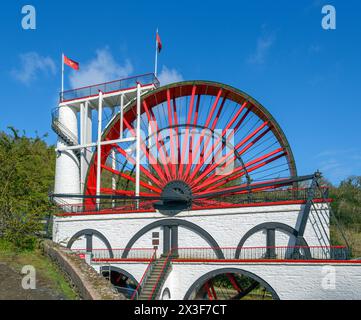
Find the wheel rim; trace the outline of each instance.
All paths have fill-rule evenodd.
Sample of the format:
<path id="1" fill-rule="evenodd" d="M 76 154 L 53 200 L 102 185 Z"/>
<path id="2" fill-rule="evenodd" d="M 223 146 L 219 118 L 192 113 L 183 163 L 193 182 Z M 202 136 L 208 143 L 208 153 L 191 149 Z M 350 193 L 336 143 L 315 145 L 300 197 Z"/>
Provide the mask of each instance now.
<path id="1" fill-rule="evenodd" d="M 189 186 L 193 195 L 205 195 L 220 191 L 230 195 L 235 194 L 234 189 L 240 186 L 253 186 L 258 183 L 296 176 L 296 168 L 292 152 L 285 135 L 276 121 L 264 107 L 248 95 L 232 87 L 218 83 L 202 81 L 178 83 L 163 87 L 148 93 L 142 97 L 141 114 L 141 128 L 144 133 L 141 140 L 142 161 L 141 168 L 140 196 L 160 196 L 166 185 L 173 181 L 182 181 Z M 118 145 L 104 145 L 101 153 L 102 183 L 101 194 L 108 194 L 134 196 L 135 170 L 135 154 L 127 155 L 126 150 L 132 147 L 131 143 Z M 136 101 L 132 101 L 124 109 L 124 135 L 130 137 L 135 136 Z M 86 195 L 96 195 L 96 181 L 97 155 L 95 151 L 88 173 L 86 183 Z M 103 133 L 102 141 L 119 139 L 120 116 L 116 115 L 109 123 Z M 200 201 L 193 201 L 193 207 L 209 204 L 217 205 L 213 198 Z M 109 187 L 109 178 L 116 178 L 116 186 Z M 85 199 L 86 203 L 94 205 L 94 199 Z"/>

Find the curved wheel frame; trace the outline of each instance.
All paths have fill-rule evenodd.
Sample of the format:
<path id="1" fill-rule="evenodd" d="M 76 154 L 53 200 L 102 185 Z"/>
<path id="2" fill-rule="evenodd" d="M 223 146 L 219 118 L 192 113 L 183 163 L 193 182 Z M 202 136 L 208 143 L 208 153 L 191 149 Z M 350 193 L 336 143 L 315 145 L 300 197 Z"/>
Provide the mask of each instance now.
<path id="1" fill-rule="evenodd" d="M 261 104 L 247 94 L 230 86 L 211 81 L 186 81 L 168 85 L 149 92 L 142 96 L 141 110 L 142 128 L 151 132 L 141 138 L 141 146 L 143 157 L 146 161 L 140 165 L 141 175 L 141 196 L 152 196 L 161 195 L 162 191 L 169 182 L 176 180 L 182 180 L 188 184 L 195 195 L 203 195 L 220 190 L 232 195 L 237 187 L 255 185 L 259 182 L 277 181 L 282 174 L 292 178 L 298 175 L 292 151 L 285 135 L 277 122 Z M 133 186 L 135 182 L 134 172 L 135 164 L 135 156 L 126 153 L 128 146 L 108 144 L 101 147 L 101 160 L 102 176 L 107 172 L 108 177 L 116 177 L 117 181 L 116 188 L 102 187 L 100 193 L 131 196 L 135 195 Z M 136 100 L 132 100 L 124 109 L 123 121 L 126 134 L 135 137 Z M 95 195 L 96 183 L 97 153 L 94 152 L 86 180 L 86 195 Z M 102 141 L 119 139 L 120 118 L 119 113 L 109 123 L 102 134 Z M 215 174 L 232 164 L 234 165 L 233 172 L 224 174 Z M 157 132 L 169 132 L 161 135 L 150 144 L 151 137 Z M 96 200 L 88 198 L 84 201 L 88 204 L 94 204 Z M 116 168 L 110 168 L 109 161 L 116 163 Z M 221 133 L 221 137 L 214 135 L 215 130 Z M 228 148 L 231 140 L 234 149 Z M 278 167 L 282 167 L 284 171 L 276 171 Z M 194 132 L 195 127 L 204 129 Z M 211 137 L 207 136 L 206 132 L 211 132 Z M 267 174 L 259 178 L 262 172 Z M 181 133 L 180 127 L 185 128 Z"/>

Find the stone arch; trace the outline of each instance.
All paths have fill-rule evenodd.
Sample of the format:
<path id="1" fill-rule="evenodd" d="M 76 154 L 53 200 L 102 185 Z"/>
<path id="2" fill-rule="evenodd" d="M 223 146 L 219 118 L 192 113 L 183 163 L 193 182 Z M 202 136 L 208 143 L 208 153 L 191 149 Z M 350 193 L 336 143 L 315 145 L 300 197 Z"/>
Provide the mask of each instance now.
<path id="1" fill-rule="evenodd" d="M 112 271 L 117 272 L 124 275 L 130 279 L 137 286 L 139 285 L 138 281 L 136 279 L 132 274 L 125 270 L 121 268 L 113 266 L 101 266 L 100 269 L 100 273 L 102 273 L 104 271 Z"/>
<path id="2" fill-rule="evenodd" d="M 200 236 L 208 243 L 215 253 L 218 259 L 225 259 L 224 255 L 220 247 L 215 239 L 205 230 L 199 226 L 191 222 L 185 220 L 175 219 L 161 219 L 163 220 L 153 222 L 139 230 L 131 239 L 126 246 L 126 248 L 122 256 L 123 259 L 126 259 L 128 255 L 130 250 L 137 240 L 142 236 L 153 229 L 158 227 L 171 226 L 181 226 L 190 230 L 194 232 Z"/>
<path id="3" fill-rule="evenodd" d="M 86 239 L 87 247 L 86 249 L 88 253 L 92 251 L 92 240 L 93 236 L 97 237 L 105 244 L 107 248 L 109 253 L 109 257 L 112 258 L 114 257 L 112 249 L 110 244 L 108 240 L 103 234 L 96 230 L 92 229 L 84 229 L 80 231 L 79 231 L 71 237 L 72 238 L 68 241 L 67 248 L 69 248 L 70 249 L 75 241 L 80 237 L 84 235 L 85 235 Z"/>
<path id="4" fill-rule="evenodd" d="M 254 234 L 262 230 L 275 229 L 281 230 L 296 237 L 298 240 L 299 245 L 302 246 L 306 247 L 305 250 L 305 254 L 307 258 L 311 258 L 311 253 L 309 249 L 309 247 L 304 237 L 299 237 L 298 232 L 298 231 L 290 226 L 283 223 L 275 222 L 267 222 L 258 225 L 249 230 L 242 238 L 239 243 L 236 250 L 235 255 L 235 259 L 239 259 L 242 248 L 243 247 L 246 240 Z"/>
<path id="5" fill-rule="evenodd" d="M 190 287 L 187 291 L 183 299 L 184 300 L 189 300 L 190 297 L 193 291 L 198 290 L 199 290 L 202 285 L 208 280 L 218 275 L 228 273 L 236 273 L 241 274 L 250 278 L 258 282 L 264 287 L 271 293 L 274 300 L 280 300 L 279 296 L 278 295 L 271 285 L 261 278 L 253 273 L 245 270 L 231 267 L 232 268 L 224 268 L 213 270 L 205 274 L 196 280 Z"/>

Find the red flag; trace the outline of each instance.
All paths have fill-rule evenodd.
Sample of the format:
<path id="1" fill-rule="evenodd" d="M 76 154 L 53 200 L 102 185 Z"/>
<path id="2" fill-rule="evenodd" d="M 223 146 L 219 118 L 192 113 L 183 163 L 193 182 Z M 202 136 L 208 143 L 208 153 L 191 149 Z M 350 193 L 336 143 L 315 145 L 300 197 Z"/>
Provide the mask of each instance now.
<path id="1" fill-rule="evenodd" d="M 157 31 L 156 36 L 157 46 L 158 52 L 159 54 L 162 48 L 162 45 L 160 37 Z"/>
<path id="2" fill-rule="evenodd" d="M 75 70 L 79 70 L 79 63 L 75 61 L 70 59 L 66 56 L 64 54 L 64 63 Z"/>

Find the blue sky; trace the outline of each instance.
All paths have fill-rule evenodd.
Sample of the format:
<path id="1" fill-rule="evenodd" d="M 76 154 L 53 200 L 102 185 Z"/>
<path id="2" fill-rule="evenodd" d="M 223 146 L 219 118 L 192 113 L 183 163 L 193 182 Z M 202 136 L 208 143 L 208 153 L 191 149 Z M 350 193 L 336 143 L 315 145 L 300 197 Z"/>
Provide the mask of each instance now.
<path id="1" fill-rule="evenodd" d="M 0 55 L 0 95 L 2 104 L 0 110 L 0 131 L 11 125 L 31 135 L 49 133 L 47 140 L 51 145 L 57 141 L 50 127 L 50 112 L 56 105 L 61 79 L 61 52 L 80 62 L 82 73 L 74 74 L 67 69 L 66 88 L 84 84 L 90 77 L 97 82 L 102 79 L 111 80 L 127 75 L 133 75 L 153 71 L 154 57 L 154 33 L 158 26 L 163 44 L 163 50 L 160 56 L 160 70 L 163 81 L 203 79 L 221 82 L 232 85 L 246 92 L 262 103 L 275 117 L 285 132 L 294 152 L 299 174 L 309 174 L 320 168 L 328 179 L 335 183 L 350 175 L 361 175 L 361 42 L 361 2 L 356 0 L 338 1 L 333 0 L 275 1 L 131 1 L 105 0 L 100 2 L 92 1 L 8 1 L 2 4 L 0 15 L 0 28 L 2 43 Z M 21 27 L 21 7 L 26 4 L 32 4 L 37 10 L 37 29 L 24 31 Z M 334 5 L 337 11 L 336 30 L 324 30 L 321 26 L 321 9 L 324 4 Z"/>

